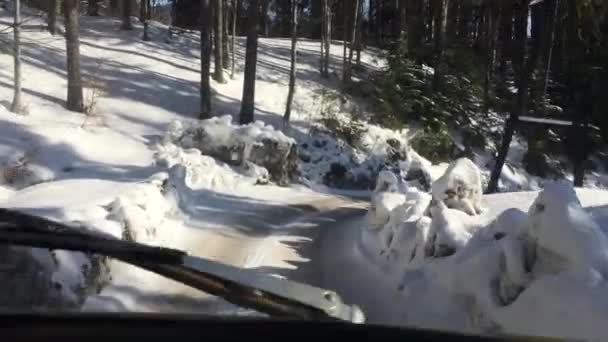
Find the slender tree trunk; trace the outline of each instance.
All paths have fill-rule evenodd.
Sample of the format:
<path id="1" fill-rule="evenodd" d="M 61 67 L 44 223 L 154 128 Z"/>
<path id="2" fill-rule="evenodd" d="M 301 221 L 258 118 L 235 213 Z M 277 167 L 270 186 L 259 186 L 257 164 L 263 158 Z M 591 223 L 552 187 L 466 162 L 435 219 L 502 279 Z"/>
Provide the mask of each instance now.
<path id="1" fill-rule="evenodd" d="M 374 0 L 369 0 L 368 3 L 368 21 L 367 30 L 366 32 L 368 44 L 372 41 L 372 33 L 374 32 L 375 24 L 374 14 L 375 2 Z M 404 0 L 402 1 L 406 1 L 408 0 Z"/>
<path id="2" fill-rule="evenodd" d="M 351 0 L 342 0 L 343 28 L 343 54 L 342 69 L 343 81 L 346 77 L 347 61 L 347 54 L 348 28 L 348 12 L 347 8 Z"/>
<path id="3" fill-rule="evenodd" d="M 126 30 L 132 30 L 133 28 L 131 20 L 132 8 L 132 0 L 123 0 L 123 5 L 122 22 L 121 29 Z"/>
<path id="4" fill-rule="evenodd" d="M 573 117 L 574 124 L 570 132 L 569 141 L 571 158 L 573 165 L 573 176 L 574 186 L 578 187 L 582 187 L 584 183 L 584 174 L 585 170 L 584 165 L 589 151 L 586 145 L 587 123 L 587 111 L 591 110 L 587 104 L 591 102 L 585 94 L 586 90 L 585 83 L 590 81 L 581 79 L 577 70 L 580 66 L 582 61 L 583 45 L 580 39 L 578 31 L 581 19 L 577 10 L 577 1 L 573 0 L 567 0 L 567 9 L 568 13 L 567 28 L 568 74 L 568 88 L 571 90 L 570 95 L 570 106 L 569 111 Z"/>
<path id="5" fill-rule="evenodd" d="M 145 18 L 146 14 L 145 7 L 146 6 L 145 1 L 147 0 L 140 0 L 139 3 L 139 20 L 142 24 L 144 23 L 146 19 Z M 91 0 L 89 0 L 89 4 Z"/>
<path id="6" fill-rule="evenodd" d="M 54 35 L 56 34 L 57 17 L 57 13 L 61 12 L 60 11 L 60 0 L 49 0 L 48 5 L 48 29 L 51 34 Z"/>
<path id="7" fill-rule="evenodd" d="M 351 81 L 352 71 L 352 63 L 354 51 L 355 38 L 357 34 L 357 28 L 359 8 L 359 0 L 355 0 L 353 6 L 351 14 L 352 16 L 350 22 L 351 26 L 349 28 L 351 29 L 348 46 L 349 51 L 347 60 L 344 68 L 343 79 L 343 84 L 346 85 Z"/>
<path id="8" fill-rule="evenodd" d="M 167 28 L 167 36 L 165 42 L 169 44 L 171 43 L 172 39 L 173 27 L 176 23 L 177 9 L 177 0 L 169 0 L 169 3 L 171 7 L 170 20 L 170 22 Z"/>
<path id="9" fill-rule="evenodd" d="M 118 16 L 120 12 L 120 5 L 122 0 L 110 0 L 110 4 L 111 14 L 114 16 Z"/>
<path id="10" fill-rule="evenodd" d="M 331 52 L 332 30 L 331 21 L 332 23 L 332 13 L 331 8 L 329 5 L 329 0 L 324 0 L 324 15 L 325 23 L 324 21 L 325 31 L 325 42 L 324 40 L 325 48 L 324 50 L 325 54 L 323 57 L 323 71 L 322 76 L 326 78 L 329 77 L 329 64 Z"/>
<path id="11" fill-rule="evenodd" d="M 500 48 L 500 58 L 497 73 L 498 73 L 499 87 L 500 93 L 504 95 L 507 94 L 507 62 L 512 56 L 513 15 L 513 4 L 510 2 L 504 2 L 502 6 L 499 34 Z"/>
<path id="12" fill-rule="evenodd" d="M 358 12 L 356 24 L 356 34 L 355 38 L 356 56 L 356 65 L 358 69 L 361 64 L 361 51 L 363 43 L 362 40 L 362 28 L 364 9 L 364 1 L 358 1 Z M 402 21 L 399 21 L 399 32 L 401 32 L 400 26 Z"/>
<path id="13" fill-rule="evenodd" d="M 460 6 L 460 16 L 459 14 L 460 19 L 458 27 L 458 35 L 460 39 L 466 43 L 468 43 L 470 37 L 471 29 L 471 23 L 473 19 L 473 13 L 471 5 L 466 1 L 461 1 Z"/>
<path id="14" fill-rule="evenodd" d="M 448 10 L 447 28 L 446 31 L 448 35 L 448 39 L 452 40 L 456 39 L 457 35 L 457 29 L 459 10 L 458 12 L 459 5 L 459 1 L 455 0 L 450 1 L 450 6 Z"/>
<path id="15" fill-rule="evenodd" d="M 408 54 L 419 64 L 423 63 L 422 62 L 420 51 L 422 44 L 424 32 L 424 24 L 423 7 L 422 1 L 416 0 L 408 0 L 408 5 L 406 14 L 407 16 L 407 25 L 408 37 L 407 41 L 408 47 Z"/>
<path id="16" fill-rule="evenodd" d="M 288 127 L 291 113 L 291 109 L 294 95 L 295 91 L 296 73 L 297 40 L 297 0 L 291 0 L 292 23 L 291 24 L 291 57 L 290 74 L 288 94 L 287 98 L 286 107 L 284 115 L 284 127 Z"/>
<path id="17" fill-rule="evenodd" d="M 268 14 L 269 4 L 270 0 L 262 0 L 262 12 L 261 16 L 262 28 L 264 37 L 268 37 L 269 35 L 269 21 Z"/>
<path id="18" fill-rule="evenodd" d="M 242 101 L 240 115 L 240 124 L 247 124 L 253 122 L 254 118 L 255 92 L 255 86 L 257 57 L 258 35 L 259 9 L 258 0 L 251 0 L 249 4 L 248 15 L 248 28 L 244 77 Z"/>
<path id="19" fill-rule="evenodd" d="M 547 25 L 546 30 L 546 38 L 543 44 L 543 73 L 542 88 L 540 92 L 540 96 L 541 100 L 545 98 L 547 92 L 552 62 L 553 50 L 558 9 L 560 4 L 560 0 L 550 0 L 546 2 L 548 17 L 546 21 Z"/>
<path id="20" fill-rule="evenodd" d="M 98 0 L 88 0 L 88 4 L 87 13 L 88 16 L 99 16 L 99 7 Z"/>
<path id="21" fill-rule="evenodd" d="M 72 111 L 83 112 L 84 108 L 83 103 L 83 92 L 80 67 L 79 36 L 79 0 L 63 0 L 65 23 L 66 31 L 65 35 L 66 43 L 67 67 L 68 80 L 67 93 L 67 109 Z"/>
<path id="22" fill-rule="evenodd" d="M 141 0 L 141 5 L 143 9 L 143 35 L 142 40 L 146 41 L 150 41 L 149 32 L 149 22 L 151 18 L 151 7 L 150 0 Z"/>
<path id="23" fill-rule="evenodd" d="M 227 7 L 230 3 L 225 3 L 222 7 L 223 24 L 222 27 L 223 33 L 222 37 L 223 53 L 223 68 L 226 69 L 230 68 L 230 58 L 229 51 L 230 47 L 229 40 L 229 28 L 230 24 L 229 17 L 229 8 Z"/>
<path id="24" fill-rule="evenodd" d="M 201 74 L 200 97 L 200 119 L 207 119 L 212 116 L 211 103 L 210 73 L 211 47 L 211 23 L 212 17 L 211 12 L 212 10 L 210 0 L 201 0 L 200 11 L 200 18 L 201 26 L 200 30 L 201 40 Z"/>
<path id="25" fill-rule="evenodd" d="M 225 83 L 223 72 L 223 53 L 222 49 L 223 35 L 223 31 L 222 0 L 213 0 L 213 7 L 214 13 L 213 17 L 214 25 L 214 59 L 215 65 L 214 74 L 213 78 L 219 83 Z"/>
<path id="26" fill-rule="evenodd" d="M 326 4 L 327 0 L 322 0 L 321 9 L 321 26 L 320 49 L 320 73 L 322 77 L 325 77 L 324 70 L 325 43 L 326 37 L 326 13 L 325 15 L 326 8 Z"/>
<path id="27" fill-rule="evenodd" d="M 22 102 L 21 77 L 21 49 L 20 42 L 21 20 L 21 13 L 20 15 L 21 7 L 20 0 L 15 0 L 14 7 L 14 23 L 13 27 L 14 39 L 14 95 L 11 107 L 11 111 L 15 113 L 20 113 L 23 109 Z"/>
<path id="28" fill-rule="evenodd" d="M 433 88 L 436 90 L 441 90 L 443 82 L 443 74 L 445 73 L 447 66 L 445 66 L 445 50 L 447 34 L 446 35 L 447 25 L 447 19 L 449 4 L 449 0 L 438 0 L 435 5 L 437 6 L 437 15 L 435 19 L 438 22 L 435 26 L 435 39 L 436 59 L 435 72 L 433 82 Z"/>
<path id="29" fill-rule="evenodd" d="M 527 37 L 524 33 L 524 35 L 518 35 L 516 40 L 517 46 L 517 54 L 516 59 L 521 66 L 518 73 L 518 90 L 516 103 L 512 110 L 510 115 L 506 122 L 502 140 L 488 186 L 488 193 L 494 193 L 498 191 L 498 184 L 506 158 L 508 154 L 513 135 L 520 115 L 527 113 L 528 97 L 528 88 L 530 76 L 528 71 L 529 67 L 524 67 L 526 53 Z M 527 32 L 528 22 L 528 8 L 529 0 L 524 0 L 522 6 L 517 9 L 516 30 L 520 32 Z M 534 63 L 530 60 L 529 63 Z"/>
<path id="30" fill-rule="evenodd" d="M 231 49 L 231 53 L 232 51 L 231 58 L 232 56 L 231 65 L 231 78 L 234 79 L 235 75 L 235 60 L 236 48 L 235 44 L 236 28 L 238 15 L 239 1 L 240 0 L 233 0 L 232 19 L 232 26 Z"/>

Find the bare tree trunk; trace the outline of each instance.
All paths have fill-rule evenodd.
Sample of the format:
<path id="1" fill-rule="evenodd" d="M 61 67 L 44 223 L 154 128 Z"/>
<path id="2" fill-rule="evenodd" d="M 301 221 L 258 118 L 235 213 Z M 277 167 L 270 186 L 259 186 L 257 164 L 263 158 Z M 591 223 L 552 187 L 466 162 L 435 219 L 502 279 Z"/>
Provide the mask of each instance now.
<path id="1" fill-rule="evenodd" d="M 356 53 L 356 66 L 359 68 L 361 64 L 361 60 L 362 38 L 362 25 L 363 17 L 364 1 L 359 1 L 358 16 L 357 14 L 356 29 L 355 43 Z"/>
<path id="2" fill-rule="evenodd" d="M 235 42 L 236 28 L 238 15 L 239 1 L 240 0 L 233 0 L 232 21 L 232 26 L 231 49 L 231 53 L 232 51 L 231 58 L 232 56 L 231 65 L 231 78 L 234 79 L 235 75 L 235 56 L 236 52 L 235 48 Z"/>
<path id="3" fill-rule="evenodd" d="M 347 62 L 347 52 L 348 30 L 348 21 L 349 17 L 347 9 L 347 7 L 350 3 L 350 0 L 343 0 L 342 3 L 343 9 L 342 7 L 343 23 L 343 59 L 342 63 L 343 71 L 342 69 L 343 80 L 344 80 L 346 76 Z"/>
<path id="4" fill-rule="evenodd" d="M 177 0 L 169 0 L 169 1 L 171 8 L 170 18 L 170 22 L 167 28 L 167 36 L 165 42 L 169 44 L 171 43 L 172 38 L 173 26 L 174 26 L 176 22 L 177 8 Z"/>
<path id="5" fill-rule="evenodd" d="M 212 116 L 211 105 L 210 71 L 211 49 L 211 5 L 210 0 L 201 0 L 200 11 L 201 33 L 201 45 L 200 43 L 201 51 L 201 74 L 200 97 L 200 119 L 207 119 Z"/>
<path id="6" fill-rule="evenodd" d="M 352 62 L 354 50 L 354 42 L 357 32 L 357 26 L 359 7 L 359 0 L 355 0 L 353 6 L 352 12 L 352 16 L 350 22 L 351 26 L 349 28 L 351 29 L 348 46 L 349 50 L 348 58 L 345 65 L 344 69 L 343 78 L 343 84 L 346 85 L 351 81 L 352 71 Z"/>
<path id="7" fill-rule="evenodd" d="M 54 35 L 56 34 L 57 17 L 57 13 L 61 12 L 60 11 L 60 0 L 49 0 L 48 7 L 48 29 L 51 34 Z"/>
<path id="8" fill-rule="evenodd" d="M 418 0 L 408 0 L 407 6 L 408 5 L 406 14 L 407 16 L 407 24 L 408 38 L 407 36 L 408 54 L 419 64 L 423 63 L 422 62 L 420 54 L 420 49 L 422 46 L 424 31 L 424 20 L 422 2 Z"/>
<path id="9" fill-rule="evenodd" d="M 88 0 L 88 4 L 87 13 L 88 16 L 99 16 L 99 7 L 98 0 Z"/>
<path id="10" fill-rule="evenodd" d="M 291 109 L 295 90 L 296 72 L 297 41 L 297 0 L 291 0 L 292 23 L 291 24 L 291 55 L 290 76 L 288 93 L 285 113 L 284 114 L 284 127 L 288 127 L 291 113 Z"/>
<path id="11" fill-rule="evenodd" d="M 150 0 L 141 0 L 141 5 L 143 9 L 143 35 L 142 39 L 145 41 L 150 41 L 149 32 L 149 22 L 151 18 L 151 7 Z"/>
<path id="12" fill-rule="evenodd" d="M 110 2 L 111 14 L 114 16 L 118 16 L 120 11 L 120 5 L 122 0 L 110 0 Z"/>
<path id="13" fill-rule="evenodd" d="M 253 122 L 254 118 L 255 92 L 256 70 L 257 59 L 258 33 L 259 9 L 259 5 L 258 0 L 251 0 L 249 5 L 248 14 L 248 32 L 247 36 L 244 78 L 241 108 L 240 115 L 240 124 L 247 124 Z"/>
<path id="14" fill-rule="evenodd" d="M 222 7 L 222 11 L 223 23 L 222 28 L 223 32 L 222 39 L 222 44 L 223 58 L 222 60 L 223 64 L 223 68 L 226 69 L 230 68 L 230 57 L 229 52 L 230 48 L 229 39 L 229 28 L 230 24 L 229 15 L 230 10 L 228 6 L 230 4 L 226 2 Z"/>
<path id="15" fill-rule="evenodd" d="M 527 36 L 525 35 L 517 35 L 517 54 L 516 59 L 521 66 L 518 73 L 518 80 L 517 84 L 518 90 L 516 103 L 512 110 L 510 115 L 506 122 L 502 140 L 488 186 L 487 193 L 494 193 L 498 191 L 498 184 L 506 159 L 515 130 L 520 115 L 527 113 L 528 99 L 528 87 L 530 79 L 529 70 L 533 62 L 528 60 L 528 67 L 525 66 L 526 54 Z M 527 32 L 528 22 L 528 8 L 529 0 L 524 0 L 522 5 L 517 11 L 516 30 L 520 32 Z"/>
<path id="16" fill-rule="evenodd" d="M 568 13 L 567 25 L 568 59 L 568 88 L 571 90 L 570 95 L 570 106 L 569 111 L 574 118 L 574 124 L 570 132 L 568 143 L 570 150 L 570 157 L 573 164 L 573 182 L 575 187 L 582 187 L 584 183 L 585 164 L 589 150 L 587 143 L 587 118 L 593 107 L 592 102 L 587 93 L 586 84 L 590 81 L 581 79 L 577 71 L 578 66 L 582 63 L 583 44 L 578 32 L 578 28 L 582 20 L 577 12 L 577 0 L 567 0 L 566 4 Z"/>
<path id="17" fill-rule="evenodd" d="M 500 48 L 500 58 L 497 71 L 498 75 L 500 94 L 507 94 L 507 63 L 509 59 L 511 59 L 512 54 L 513 16 L 513 4 L 509 2 L 505 2 L 502 6 L 499 34 Z"/>
<path id="18" fill-rule="evenodd" d="M 262 28 L 264 37 L 268 37 L 269 35 L 269 23 L 268 12 L 270 0 L 262 0 L 262 9 L 261 16 Z"/>
<path id="19" fill-rule="evenodd" d="M 445 51 L 446 41 L 447 19 L 449 4 L 449 0 L 437 0 L 435 4 L 436 8 L 435 9 L 436 13 L 435 38 L 436 59 L 435 72 L 433 82 L 433 88 L 436 90 L 441 90 L 443 83 L 443 76 L 446 70 L 447 66 L 445 66 Z"/>
<path id="20" fill-rule="evenodd" d="M 123 0 L 122 17 L 122 22 L 121 29 L 126 30 L 132 30 L 133 28 L 131 20 L 132 8 L 132 0 Z"/>
<path id="21" fill-rule="evenodd" d="M 213 4 L 214 16 L 214 57 L 215 67 L 214 74 L 213 78 L 219 83 L 225 83 L 223 72 L 223 54 L 222 47 L 223 35 L 223 31 L 222 0 L 214 0 Z"/>
<path id="22" fill-rule="evenodd" d="M 145 1 L 147 0 L 140 0 L 139 3 L 139 21 L 142 23 L 146 22 L 145 21 Z M 90 1 L 94 1 L 93 0 L 89 0 L 89 2 L 90 4 Z"/>
<path id="23" fill-rule="evenodd" d="M 326 30 L 325 23 L 326 19 L 325 16 L 326 4 L 327 0 L 323 0 L 322 2 L 321 9 L 321 25 L 320 48 L 320 60 L 319 58 L 320 73 L 322 77 L 325 77 L 324 72 L 324 59 L 325 53 L 324 48 L 325 50 Z"/>
<path id="24" fill-rule="evenodd" d="M 23 109 L 21 95 L 22 95 L 21 84 L 21 48 L 20 44 L 21 18 L 21 13 L 20 15 L 21 7 L 20 0 L 15 0 L 14 7 L 14 24 L 13 28 L 14 38 L 14 95 L 11 107 L 11 111 L 15 113 L 20 113 Z"/>
<path id="25" fill-rule="evenodd" d="M 558 0 L 551 0 L 545 3 L 545 6 L 548 6 L 547 10 L 548 18 L 547 17 L 546 38 L 543 44 L 543 75 L 542 88 L 540 94 L 541 99 L 545 98 L 548 86 L 551 68 L 556 25 L 557 18 L 560 1 Z"/>
<path id="26" fill-rule="evenodd" d="M 331 27 L 332 15 L 331 8 L 329 5 L 329 0 L 324 0 L 324 16 L 325 22 L 324 20 L 325 32 L 325 48 L 324 50 L 325 54 L 323 57 L 323 71 L 322 75 L 327 78 L 329 75 L 329 64 L 331 48 L 332 32 L 332 25 Z"/>
<path id="27" fill-rule="evenodd" d="M 79 112 L 84 112 L 83 97 L 83 92 L 80 65 L 79 38 L 79 0 L 63 0 L 66 32 L 65 34 L 66 42 L 67 68 L 68 80 L 67 105 L 67 109 Z"/>

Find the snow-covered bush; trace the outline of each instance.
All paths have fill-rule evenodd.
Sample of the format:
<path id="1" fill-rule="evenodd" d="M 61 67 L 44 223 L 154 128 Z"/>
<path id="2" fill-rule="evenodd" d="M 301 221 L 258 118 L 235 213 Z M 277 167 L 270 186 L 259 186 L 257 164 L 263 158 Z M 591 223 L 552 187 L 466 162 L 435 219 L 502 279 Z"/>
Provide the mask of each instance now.
<path id="1" fill-rule="evenodd" d="M 608 277 L 608 238 L 598 225 L 581 206 L 580 202 L 573 188 L 567 185 L 558 183 L 548 183 L 529 209 L 529 224 L 522 237 L 534 246 L 535 271 L 538 266 L 540 271 L 545 270 L 578 270 L 588 268 L 592 268 L 601 273 L 604 277 Z"/>
<path id="2" fill-rule="evenodd" d="M 367 217 L 368 223 L 375 228 L 380 228 L 388 223 L 392 212 L 398 207 L 406 201 L 406 197 L 404 194 L 382 191 L 372 195 L 372 199 L 368 210 Z"/>
<path id="3" fill-rule="evenodd" d="M 232 117 L 227 116 L 217 117 L 196 123 L 173 123 L 163 141 L 166 146 L 169 142 L 185 149 L 197 148 L 204 154 L 215 158 L 232 166 L 245 168 L 250 171 L 251 166 L 247 166 L 247 162 L 266 168 L 271 179 L 282 185 L 287 184 L 292 178 L 297 177 L 297 147 L 294 140 L 260 121 L 241 126 L 232 124 Z M 255 173 L 260 173 L 258 169 Z"/>
<path id="4" fill-rule="evenodd" d="M 481 175 L 480 169 L 470 160 L 466 158 L 460 158 L 451 163 L 448 167 L 443 176 L 436 180 L 432 185 L 432 189 L 433 199 L 437 202 L 444 202 L 447 207 L 461 210 L 470 215 L 482 214 L 483 209 L 481 203 L 482 192 Z"/>
<path id="5" fill-rule="evenodd" d="M 449 208 L 441 201 L 435 206 L 431 207 L 432 220 L 429 235 L 429 239 L 425 245 L 425 254 L 430 257 L 442 257 L 454 254 L 457 250 L 462 249 L 475 233 L 482 228 L 478 220 L 474 217 L 472 217 L 459 210 Z"/>
<path id="6" fill-rule="evenodd" d="M 38 151 L 34 151 L 22 152 L 17 152 L 1 162 L 0 163 L 0 184 L 5 184 L 16 189 L 22 189 L 32 185 L 51 181 L 56 175 L 48 168 L 35 162 L 35 156 Z"/>
<path id="7" fill-rule="evenodd" d="M 311 130 L 310 134 L 299 139 L 299 156 L 301 163 L 301 172 L 303 177 L 312 182 L 323 183 L 331 187 L 351 189 L 373 189 L 378 175 L 382 170 L 389 170 L 397 173 L 400 178 L 405 178 L 412 164 L 411 151 L 408 144 L 407 131 L 393 131 L 368 124 L 366 132 L 362 133 L 358 140 L 350 144 L 324 129 L 318 128 Z"/>

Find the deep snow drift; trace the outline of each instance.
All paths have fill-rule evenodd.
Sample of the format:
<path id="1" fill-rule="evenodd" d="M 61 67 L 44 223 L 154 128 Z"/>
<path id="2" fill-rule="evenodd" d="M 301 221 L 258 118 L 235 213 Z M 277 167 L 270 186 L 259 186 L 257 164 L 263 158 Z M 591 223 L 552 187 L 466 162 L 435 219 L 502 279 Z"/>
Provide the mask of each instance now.
<path id="1" fill-rule="evenodd" d="M 429 198 L 410 199 L 412 195 L 393 193 L 392 197 L 382 197 L 383 190 L 374 193 L 372 202 L 383 201 L 371 206 L 369 215 L 385 217 L 386 224 L 363 226 L 358 239 L 358 259 L 376 269 L 377 289 L 396 303 L 384 309 L 403 320 L 389 319 L 387 312 L 373 315 L 372 319 L 378 321 L 475 332 L 523 334 L 601 340 L 608 334 L 608 329 L 602 322 L 608 319 L 608 303 L 601 294 L 607 290 L 608 260 L 608 217 L 604 208 L 608 200 L 605 193 L 591 190 L 575 192 L 568 183 L 547 183 L 541 193 L 520 193 L 520 198 L 506 194 L 484 197 L 484 203 L 489 207 L 487 212 L 478 216 L 471 216 L 459 210 L 451 209 L 441 202 L 431 204 L 430 217 L 423 216 L 419 208 L 428 205 Z M 378 310 L 371 301 L 361 305 L 372 312 Z M 353 279 L 348 277 L 335 288 L 346 287 Z M 508 209 L 501 201 L 510 202 L 519 208 Z M 520 209 L 526 202 L 530 203 L 527 212 Z"/>

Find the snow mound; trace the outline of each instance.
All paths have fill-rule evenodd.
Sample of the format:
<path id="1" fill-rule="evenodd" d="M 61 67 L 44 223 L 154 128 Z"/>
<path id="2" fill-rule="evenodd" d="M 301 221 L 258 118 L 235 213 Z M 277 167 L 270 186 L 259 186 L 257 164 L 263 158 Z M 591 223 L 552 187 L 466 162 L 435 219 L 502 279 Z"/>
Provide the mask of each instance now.
<path id="1" fill-rule="evenodd" d="M 432 184 L 432 191 L 433 199 L 438 202 L 442 202 L 450 208 L 458 209 L 470 215 L 480 214 L 483 210 L 481 206 L 482 189 L 481 174 L 480 169 L 470 160 L 466 158 L 460 158 L 451 163 L 443 175 Z"/>
<path id="2" fill-rule="evenodd" d="M 168 228 L 165 222 L 173 207 L 167 199 L 165 186 L 169 181 L 169 173 L 159 173 L 138 183 L 123 183 L 90 179 L 55 181 L 32 186 L 14 193 L 1 203 L 2 207 L 17 209 L 66 223 L 76 228 L 92 234 L 161 246 L 171 232 L 159 232 Z M 106 257 L 84 253 L 60 250 L 26 249 L 29 256 L 21 261 L 32 274 L 22 273 L 26 277 L 33 277 L 34 274 L 49 274 L 46 291 L 45 300 L 53 299 L 52 305 L 63 307 L 78 307 L 88 295 L 96 293 L 112 279 L 112 265 Z"/>
<path id="3" fill-rule="evenodd" d="M 268 176 L 274 181 L 282 185 L 288 184 L 289 180 L 295 177 L 297 172 L 297 148 L 294 140 L 271 126 L 259 121 L 246 125 L 233 125 L 231 116 L 227 115 L 194 123 L 178 122 L 173 122 L 163 140 L 162 144 L 166 146 L 173 144 L 178 146 L 193 154 L 192 149 L 198 149 L 202 154 L 210 156 L 232 166 L 243 167 L 245 174 L 257 176 L 260 182 L 265 181 L 264 177 Z M 268 170 L 263 172 L 262 167 Z M 254 167 L 249 163 L 258 165 Z"/>
<path id="4" fill-rule="evenodd" d="M 527 212 L 514 208 L 504 210 L 489 221 L 485 215 L 471 216 L 459 210 L 449 208 L 441 202 L 430 209 L 432 218 L 424 215 L 430 199 L 426 193 L 419 197 L 403 194 L 399 201 L 385 201 L 387 211 L 390 203 L 393 210 L 383 216 L 386 225 L 373 230 L 362 229 L 358 244 L 363 253 L 384 275 L 384 281 L 394 287 L 399 299 L 393 299 L 408 307 L 419 303 L 424 298 L 433 298 L 433 305 L 408 311 L 404 324 L 416 324 L 427 327 L 447 328 L 438 317 L 451 313 L 449 328 L 476 333 L 509 333 L 574 338 L 601 339 L 608 334 L 608 329 L 603 322 L 608 318 L 608 302 L 601 293 L 607 289 L 606 275 L 608 270 L 608 238 L 594 219 L 581 205 L 579 198 L 571 185 L 564 183 L 547 183 Z"/>

